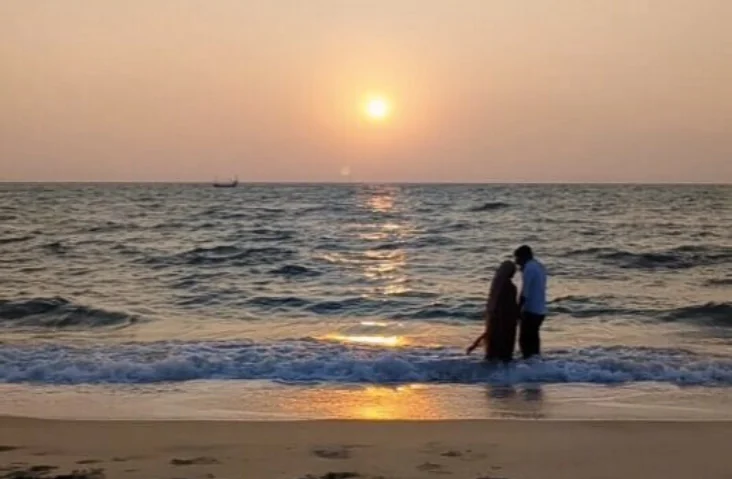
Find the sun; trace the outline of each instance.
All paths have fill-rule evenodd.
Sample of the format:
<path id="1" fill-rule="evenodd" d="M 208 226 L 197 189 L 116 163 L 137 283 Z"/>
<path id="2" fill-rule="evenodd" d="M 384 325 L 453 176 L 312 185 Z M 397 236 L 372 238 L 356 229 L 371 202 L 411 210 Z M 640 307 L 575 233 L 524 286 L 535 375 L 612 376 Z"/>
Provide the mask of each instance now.
<path id="1" fill-rule="evenodd" d="M 369 99 L 366 103 L 365 111 L 368 117 L 375 120 L 382 120 L 388 117 L 390 113 L 391 108 L 388 102 L 385 98 L 381 97 L 374 97 Z"/>

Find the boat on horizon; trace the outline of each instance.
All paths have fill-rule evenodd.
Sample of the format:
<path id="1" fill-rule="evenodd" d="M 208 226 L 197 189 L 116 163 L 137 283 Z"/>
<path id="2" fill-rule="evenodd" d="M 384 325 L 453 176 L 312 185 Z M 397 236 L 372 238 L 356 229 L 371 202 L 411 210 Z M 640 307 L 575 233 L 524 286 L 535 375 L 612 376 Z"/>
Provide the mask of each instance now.
<path id="1" fill-rule="evenodd" d="M 233 188 L 238 186 L 238 177 L 235 177 L 235 178 L 228 182 L 222 182 L 216 181 L 213 183 L 213 187 L 222 188 Z"/>

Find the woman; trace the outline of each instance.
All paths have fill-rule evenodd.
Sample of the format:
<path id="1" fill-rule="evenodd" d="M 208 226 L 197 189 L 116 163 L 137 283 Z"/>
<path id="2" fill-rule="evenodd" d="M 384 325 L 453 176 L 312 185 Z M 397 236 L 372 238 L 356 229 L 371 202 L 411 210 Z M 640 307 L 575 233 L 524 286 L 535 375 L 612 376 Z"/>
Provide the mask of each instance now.
<path id="1" fill-rule="evenodd" d="M 468 355 L 483 342 L 486 349 L 485 358 L 492 361 L 499 360 L 507 363 L 512 360 L 516 337 L 517 324 L 520 311 L 517 301 L 517 289 L 512 280 L 516 272 L 516 265 L 511 261 L 505 261 L 498 268 L 492 281 L 485 312 L 486 324 L 486 330 L 467 350 Z"/>

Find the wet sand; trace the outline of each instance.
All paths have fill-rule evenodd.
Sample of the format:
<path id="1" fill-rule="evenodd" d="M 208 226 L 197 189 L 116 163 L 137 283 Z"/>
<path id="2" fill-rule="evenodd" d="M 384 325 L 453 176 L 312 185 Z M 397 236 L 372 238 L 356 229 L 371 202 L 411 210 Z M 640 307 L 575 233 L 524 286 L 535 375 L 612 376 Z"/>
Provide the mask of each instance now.
<path id="1" fill-rule="evenodd" d="M 656 479 L 699 477 L 710 479 L 732 477 L 732 456 L 728 451 L 732 422 L 637 422 L 481 421 L 321 421 L 297 422 L 151 421 L 56 421 L 0 417 L 0 477 L 57 477 L 75 470 L 84 471 L 77 477 L 138 478 L 190 478 L 305 479 L 386 478 L 400 479 L 444 477 L 471 479 L 635 478 Z"/>

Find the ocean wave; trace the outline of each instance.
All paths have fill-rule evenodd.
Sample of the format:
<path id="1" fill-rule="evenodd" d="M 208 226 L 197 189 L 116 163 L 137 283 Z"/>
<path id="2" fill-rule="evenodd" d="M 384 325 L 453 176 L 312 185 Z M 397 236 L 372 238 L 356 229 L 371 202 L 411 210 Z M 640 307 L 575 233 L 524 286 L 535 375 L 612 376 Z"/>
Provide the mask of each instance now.
<path id="1" fill-rule="evenodd" d="M 259 207 L 252 212 L 251 218 L 255 220 L 263 220 L 270 221 L 273 219 L 280 219 L 284 216 L 288 215 L 288 211 L 282 208 L 266 207 Z"/>
<path id="2" fill-rule="evenodd" d="M 393 292 L 377 287 L 379 294 L 375 296 L 355 296 L 330 299 L 290 295 L 264 295 L 251 297 L 242 302 L 241 306 L 258 309 L 257 313 L 271 314 L 276 313 L 287 313 L 299 316 L 303 314 L 315 315 L 323 317 L 377 317 L 387 319 L 405 321 L 413 320 L 418 321 L 430 320 L 441 321 L 473 321 L 482 319 L 481 301 L 456 304 L 440 303 L 429 303 L 425 300 L 436 298 L 440 294 L 430 291 L 422 291 L 409 289 Z"/>
<path id="3" fill-rule="evenodd" d="M 0 326 L 11 327 L 68 328 L 89 328 L 119 326 L 129 325 L 138 322 L 140 318 L 134 315 L 76 304 L 62 297 L 40 298 L 9 300 L 0 300 Z"/>
<path id="4" fill-rule="evenodd" d="M 414 242 L 414 247 L 419 248 L 435 246 L 439 246 L 444 247 L 455 245 L 458 241 L 445 235 L 426 235 L 419 238 Z"/>
<path id="5" fill-rule="evenodd" d="M 316 300 L 293 296 L 257 296 L 246 300 L 245 304 L 250 307 L 255 307 L 269 313 L 294 310 L 300 313 L 308 313 L 323 316 L 337 316 L 346 315 L 353 316 L 386 317 L 388 312 L 404 308 L 404 300 L 393 300 L 364 297 L 351 297 L 329 300 Z"/>
<path id="6" fill-rule="evenodd" d="M 149 264 L 162 265 L 208 265 L 226 263 L 237 266 L 269 264 L 274 264 L 292 258 L 295 254 L 294 250 L 276 247 L 260 247 L 242 248 L 231 245 L 221 245 L 212 247 L 199 247 L 173 255 L 149 257 L 144 261 Z"/>
<path id="7" fill-rule="evenodd" d="M 53 242 L 47 243 L 41 246 L 48 252 L 57 255 L 63 255 L 67 253 L 70 249 L 70 247 L 61 241 L 57 241 Z"/>
<path id="8" fill-rule="evenodd" d="M 389 315 L 390 319 L 403 320 L 466 320 L 473 321 L 482 319 L 482 311 L 480 302 L 468 303 L 459 305 L 433 304 L 427 307 L 416 308 L 409 311 Z"/>
<path id="9" fill-rule="evenodd" d="M 248 219 L 252 217 L 252 213 L 219 213 L 214 216 L 217 219 L 231 220 L 242 219 Z"/>
<path id="10" fill-rule="evenodd" d="M 27 235 L 23 235 L 25 236 L 16 236 L 0 237 L 0 245 L 7 244 L 25 242 L 33 239 L 33 236 Z"/>
<path id="11" fill-rule="evenodd" d="M 466 358 L 462 351 L 442 348 L 402 348 L 390 349 L 356 346 L 310 340 L 301 340 L 267 344 L 260 343 L 206 342 L 192 343 L 174 342 L 135 344 L 86 348 L 55 345 L 20 346 L 0 345 L 0 382 L 13 383 L 26 382 L 60 384 L 111 383 L 156 383 L 195 380 L 269 380 L 283 382 L 311 382 L 393 384 L 414 383 L 481 384 L 553 383 L 582 383 L 615 384 L 638 382 L 657 382 L 684 385 L 732 386 L 732 359 L 699 355 L 682 350 L 620 347 L 598 347 L 549 351 L 543 360 L 518 361 L 512 366 L 489 366 L 474 358 Z"/>
<path id="12" fill-rule="evenodd" d="M 443 232 L 451 232 L 464 231 L 473 228 L 472 224 L 466 221 L 457 221 L 444 226 L 442 229 Z"/>
<path id="13" fill-rule="evenodd" d="M 156 223 L 148 228 L 154 230 L 181 230 L 189 226 L 191 226 L 185 222 L 181 221 L 172 221 L 167 220 Z"/>
<path id="14" fill-rule="evenodd" d="M 614 298 L 606 297 L 592 297 L 571 295 L 555 298 L 549 302 L 550 315 L 565 315 L 580 319 L 585 318 L 626 315 L 644 314 L 644 311 L 630 308 L 623 308 L 613 307 L 607 303 Z"/>
<path id="15" fill-rule="evenodd" d="M 705 285 L 714 287 L 723 286 L 732 286 L 732 277 L 728 278 L 718 278 L 712 279 L 705 281 Z"/>
<path id="16" fill-rule="evenodd" d="M 81 230 L 82 232 L 97 233 L 102 233 L 124 231 L 131 231 L 139 228 L 139 226 L 135 224 L 131 223 L 127 223 L 123 224 L 110 221 L 108 221 L 102 224 L 92 226 Z"/>
<path id="17" fill-rule="evenodd" d="M 310 301 L 302 298 L 291 296 L 258 296 L 246 300 L 246 305 L 271 310 L 294 309 L 301 309 L 309 305 Z"/>
<path id="18" fill-rule="evenodd" d="M 312 277 L 319 276 L 323 273 L 314 269 L 308 268 L 304 266 L 288 264 L 270 271 L 271 274 L 276 275 L 284 276 L 289 278 L 304 277 Z"/>
<path id="19" fill-rule="evenodd" d="M 663 251 L 633 252 L 611 248 L 599 247 L 587 248 L 569 251 L 568 256 L 590 257 L 626 269 L 687 269 L 702 266 L 722 264 L 732 261 L 732 248 L 718 246 L 684 245 Z"/>
<path id="20" fill-rule="evenodd" d="M 403 242 L 393 242 L 391 243 L 381 243 L 370 247 L 369 250 L 372 251 L 392 251 L 399 250 L 405 246 Z"/>
<path id="21" fill-rule="evenodd" d="M 708 303 L 700 305 L 693 305 L 670 309 L 621 307 L 612 305 L 612 301 L 619 301 L 619 298 L 608 296 L 591 297 L 570 295 L 553 299 L 549 304 L 550 315 L 565 315 L 580 319 L 585 318 L 627 316 L 634 316 L 645 319 L 668 321 L 681 321 L 712 324 L 720 326 L 732 326 L 732 303 Z"/>
<path id="22" fill-rule="evenodd" d="M 345 213 L 350 211 L 349 206 L 338 204 L 324 204 L 320 205 L 299 205 L 299 207 L 295 208 L 294 213 L 299 216 L 314 215 L 328 214 Z"/>
<path id="23" fill-rule="evenodd" d="M 334 300 L 319 301 L 304 308 L 309 312 L 319 315 L 341 315 L 347 313 L 354 316 L 384 316 L 388 311 L 393 311 L 404 306 L 403 301 L 397 300 L 392 300 L 360 296 L 358 297 L 351 297 Z"/>
<path id="24" fill-rule="evenodd" d="M 494 211 L 509 208 L 511 205 L 507 203 L 498 201 L 496 202 L 487 202 L 481 205 L 469 208 L 469 211 L 474 212 L 479 212 Z"/>
<path id="25" fill-rule="evenodd" d="M 707 322 L 723 326 L 732 326 L 732 303 L 715 303 L 711 302 L 702 305 L 698 305 L 680 308 L 668 312 L 662 317 L 668 321 L 698 321 Z"/>
<path id="26" fill-rule="evenodd" d="M 270 241 L 274 242 L 287 241 L 294 239 L 296 235 L 296 232 L 292 230 L 283 230 L 267 228 L 255 228 L 251 230 L 246 230 L 242 232 L 242 236 L 252 236 L 258 240 Z"/>

